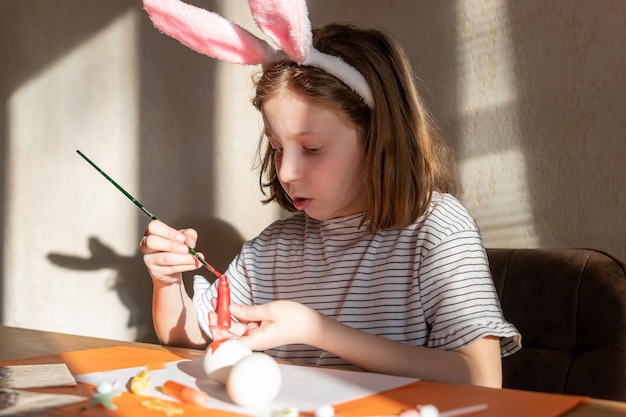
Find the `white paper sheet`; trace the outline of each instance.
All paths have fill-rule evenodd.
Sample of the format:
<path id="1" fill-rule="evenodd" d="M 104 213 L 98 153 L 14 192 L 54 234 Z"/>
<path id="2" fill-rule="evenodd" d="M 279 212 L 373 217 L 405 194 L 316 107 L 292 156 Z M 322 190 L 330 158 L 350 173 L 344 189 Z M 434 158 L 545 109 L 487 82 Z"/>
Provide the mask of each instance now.
<path id="1" fill-rule="evenodd" d="M 378 392 L 409 384 L 417 380 L 411 378 L 359 372 L 346 371 L 317 367 L 300 366 L 280 364 L 282 383 L 278 396 L 272 403 L 262 406 L 245 408 L 235 405 L 230 399 L 224 387 L 210 380 L 206 375 L 202 366 L 202 358 L 169 362 L 164 369 L 149 371 L 149 387 L 142 395 L 174 401 L 173 398 L 160 392 L 160 388 L 165 381 L 172 380 L 207 392 L 210 398 L 205 406 L 211 408 L 225 410 L 260 417 L 269 417 L 274 409 L 281 406 L 295 407 L 302 411 L 311 411 L 323 405 L 335 404 L 355 399 Z M 127 391 L 129 380 L 145 367 L 136 367 L 104 372 L 74 375 L 78 382 L 96 385 L 102 382 L 118 382 L 125 385 Z"/>

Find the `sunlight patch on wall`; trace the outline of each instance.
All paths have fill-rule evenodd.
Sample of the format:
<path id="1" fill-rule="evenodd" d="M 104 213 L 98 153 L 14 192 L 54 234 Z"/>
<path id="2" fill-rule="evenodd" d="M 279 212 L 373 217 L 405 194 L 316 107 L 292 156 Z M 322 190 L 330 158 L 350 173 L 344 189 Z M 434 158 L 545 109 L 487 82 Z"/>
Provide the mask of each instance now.
<path id="1" fill-rule="evenodd" d="M 137 250 L 137 213 L 130 202 L 103 177 L 76 154 L 78 148 L 127 189 L 136 191 L 138 101 L 137 94 L 137 37 L 138 23 L 136 10 L 130 10 L 114 19 L 82 42 L 66 50 L 12 93 L 8 106 L 6 225 L 4 275 L 6 279 L 5 322 L 9 325 L 79 334 L 97 333 L 100 337 L 132 339 L 134 330 L 124 327 L 130 312 L 122 304 L 119 293 L 120 265 Z"/>
<path id="2" fill-rule="evenodd" d="M 508 34 L 509 24 L 505 2 L 466 2 L 458 1 L 456 5 L 458 33 L 457 54 L 458 93 L 457 154 L 464 190 L 462 201 L 468 207 L 480 226 L 487 246 L 528 246 L 535 244 L 532 213 L 527 185 L 525 157 L 519 145 L 521 138 L 516 103 L 515 75 L 512 42 Z"/>
<path id="3" fill-rule="evenodd" d="M 464 183 L 464 204 L 474 216 L 481 230 L 486 246 L 493 247 L 529 247 L 537 244 L 532 213 L 532 208 L 528 200 L 525 177 L 524 156 L 517 150 L 508 150 L 492 154 L 488 153 L 463 162 L 460 168 L 462 177 L 468 177 L 471 173 L 473 180 L 469 183 Z"/>

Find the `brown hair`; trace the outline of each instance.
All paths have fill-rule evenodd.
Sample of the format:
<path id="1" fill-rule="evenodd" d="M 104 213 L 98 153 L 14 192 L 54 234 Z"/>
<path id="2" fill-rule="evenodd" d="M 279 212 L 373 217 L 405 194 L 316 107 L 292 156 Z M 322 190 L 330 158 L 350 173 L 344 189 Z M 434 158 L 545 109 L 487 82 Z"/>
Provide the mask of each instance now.
<path id="1" fill-rule="evenodd" d="M 364 185 L 368 203 L 363 217 L 369 231 L 406 227 L 425 213 L 430 203 L 433 191 L 456 192 L 459 184 L 452 151 L 439 131 L 418 94 L 414 80 L 414 75 L 404 51 L 389 35 L 374 29 L 363 29 L 343 24 L 332 24 L 313 31 L 313 42 L 316 49 L 327 54 L 340 57 L 363 75 L 371 88 L 375 106 L 371 110 L 360 97 L 342 82 L 322 70 L 284 60 L 266 67 L 256 81 L 256 94 L 252 102 L 259 111 L 264 102 L 276 92 L 285 87 L 318 103 L 336 109 L 348 118 L 358 129 L 363 142 L 365 179 Z M 296 211 L 280 184 L 275 167 L 273 150 L 263 139 L 260 144 L 260 187 L 267 197 L 263 203 L 275 201 L 285 210 Z"/>

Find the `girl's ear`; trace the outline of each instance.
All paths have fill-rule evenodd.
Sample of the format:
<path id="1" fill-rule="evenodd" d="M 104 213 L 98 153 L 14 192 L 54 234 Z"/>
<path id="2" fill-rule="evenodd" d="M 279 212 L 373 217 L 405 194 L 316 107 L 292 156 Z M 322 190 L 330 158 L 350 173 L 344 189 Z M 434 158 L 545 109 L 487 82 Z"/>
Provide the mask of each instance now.
<path id="1" fill-rule="evenodd" d="M 312 39 L 311 24 L 308 15 L 306 0 L 248 0 L 249 6 L 256 24 L 265 34 L 269 36 L 276 45 L 290 57 L 295 61 L 301 64 L 310 56 L 310 52 L 312 48 Z"/>
<path id="2" fill-rule="evenodd" d="M 143 0 L 144 7 L 156 27 L 164 33 L 178 40 L 184 45 L 202 54 L 232 63 L 241 64 L 262 64 L 275 54 L 275 50 L 266 42 L 239 26 L 225 19 L 217 14 L 182 2 L 178 0 Z"/>

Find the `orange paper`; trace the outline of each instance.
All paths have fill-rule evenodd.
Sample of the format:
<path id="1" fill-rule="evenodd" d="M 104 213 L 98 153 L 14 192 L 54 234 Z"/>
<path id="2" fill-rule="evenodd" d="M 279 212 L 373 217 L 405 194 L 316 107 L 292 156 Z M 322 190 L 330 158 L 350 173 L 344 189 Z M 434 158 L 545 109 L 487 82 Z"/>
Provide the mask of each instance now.
<path id="1" fill-rule="evenodd" d="M 366 416 L 395 414 L 418 405 L 433 404 L 442 412 L 449 410 L 483 403 L 488 405 L 488 409 L 471 415 L 478 417 L 556 417 L 562 415 L 589 399 L 583 397 L 504 389 L 496 389 L 472 386 L 452 385 L 419 381 L 405 386 L 344 403 L 335 406 L 336 413 L 346 417 Z"/>
<path id="2" fill-rule="evenodd" d="M 488 405 L 489 409 L 473 414 L 477 417 L 554 417 L 562 415 L 588 399 L 584 397 L 562 395 L 503 389 L 494 389 L 470 386 L 440 384 L 420 381 L 394 389 L 335 405 L 336 412 L 344 417 L 351 417 L 396 414 L 403 410 L 414 407 L 419 404 L 433 404 L 443 411 L 483 403 Z M 11 363 L 40 363 L 65 362 L 74 375 L 88 373 L 143 366 L 152 363 L 162 363 L 184 359 L 172 352 L 121 346 L 73 352 L 44 358 L 34 358 Z M 149 409 L 141 405 L 142 401 L 150 400 L 150 398 L 127 392 L 115 398 L 114 402 L 117 406 L 117 410 L 110 410 L 99 407 L 84 409 L 93 388 L 79 383 L 76 388 L 49 388 L 42 392 L 72 393 L 85 396 L 85 403 L 58 408 L 48 412 L 65 416 L 89 417 L 142 416 L 165 417 L 164 412 Z M 226 411 L 205 408 L 182 403 L 175 403 L 175 407 L 184 409 L 183 417 L 207 416 L 209 412 L 212 417 L 230 417 L 242 415 Z"/>

